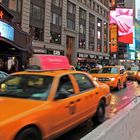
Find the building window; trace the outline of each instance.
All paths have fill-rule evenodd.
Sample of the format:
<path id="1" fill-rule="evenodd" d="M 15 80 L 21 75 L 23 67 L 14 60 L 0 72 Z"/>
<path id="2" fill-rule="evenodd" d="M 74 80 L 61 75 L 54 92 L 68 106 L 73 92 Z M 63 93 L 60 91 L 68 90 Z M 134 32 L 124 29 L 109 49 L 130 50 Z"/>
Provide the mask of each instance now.
<path id="1" fill-rule="evenodd" d="M 86 11 L 80 8 L 79 11 L 79 48 L 86 49 Z"/>
<path id="2" fill-rule="evenodd" d="M 7 8 L 8 6 L 9 0 L 1 0 L 0 2 L 2 2 Z"/>
<path id="3" fill-rule="evenodd" d="M 75 30 L 75 21 L 71 20 L 72 19 L 67 19 L 67 27 L 70 29 Z"/>
<path id="4" fill-rule="evenodd" d="M 82 19 L 86 20 L 86 11 L 80 8 L 79 11 L 79 18 Z"/>
<path id="5" fill-rule="evenodd" d="M 95 41 L 95 28 L 94 30 L 95 26 L 95 16 L 91 14 L 89 14 L 89 48 L 90 50 L 94 50 L 95 48 L 94 49 L 95 45 L 95 43 L 94 45 Z"/>
<path id="6" fill-rule="evenodd" d="M 8 4 L 9 9 L 10 9 L 19 13 L 21 13 L 22 5 L 22 0 L 9 0 L 9 6 Z M 7 2 L 7 0 L 4 0 L 5 5 Z"/>
<path id="7" fill-rule="evenodd" d="M 104 24 L 104 53 L 107 53 L 108 51 L 108 46 L 107 48 L 108 44 L 108 25 L 105 21 Z"/>
<path id="8" fill-rule="evenodd" d="M 43 41 L 44 37 L 44 30 L 40 28 L 36 27 L 30 25 L 30 34 L 33 40 Z"/>
<path id="9" fill-rule="evenodd" d="M 56 6 L 61 8 L 62 6 L 62 0 L 52 0 L 52 4 Z"/>
<path id="10" fill-rule="evenodd" d="M 97 22 L 97 50 L 98 52 L 102 52 L 102 22 L 98 17 Z"/>
<path id="11" fill-rule="evenodd" d="M 50 42 L 52 43 L 61 44 L 61 35 L 62 34 L 51 31 L 50 34 Z"/>
<path id="12" fill-rule="evenodd" d="M 72 3 L 68 1 L 68 13 L 70 13 L 75 15 L 76 11 L 76 7 L 75 4 Z"/>
<path id="13" fill-rule="evenodd" d="M 61 26 L 61 16 L 55 13 L 52 13 L 52 24 L 59 26 Z"/>
<path id="14" fill-rule="evenodd" d="M 35 18 L 33 19 L 44 20 L 44 8 L 38 6 L 31 3 L 31 17 Z"/>

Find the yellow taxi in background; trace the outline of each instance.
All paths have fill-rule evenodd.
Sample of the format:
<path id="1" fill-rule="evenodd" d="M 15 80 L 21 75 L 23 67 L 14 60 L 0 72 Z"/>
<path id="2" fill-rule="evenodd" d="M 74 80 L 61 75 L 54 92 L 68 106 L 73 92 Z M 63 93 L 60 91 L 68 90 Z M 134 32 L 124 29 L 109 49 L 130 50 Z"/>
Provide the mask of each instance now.
<path id="1" fill-rule="evenodd" d="M 87 73 L 70 70 L 64 56 L 50 56 L 40 55 L 40 57 L 36 57 L 36 59 L 31 60 L 31 64 L 30 69 L 22 72 L 18 72 L 11 75 L 6 79 L 0 83 L 0 140 L 40 140 L 53 139 L 78 125 L 91 117 L 96 123 L 101 123 L 104 121 L 106 104 L 107 106 L 110 102 L 111 98 L 109 85 L 104 84 L 100 84 L 95 81 L 93 81 L 91 76 Z M 40 66 L 36 65 L 40 63 Z"/>
<path id="2" fill-rule="evenodd" d="M 128 68 L 126 72 L 127 74 L 127 78 L 131 80 L 137 80 L 137 79 L 139 68 L 138 66 L 135 66 Z"/>
<path id="3" fill-rule="evenodd" d="M 111 89 L 116 88 L 119 90 L 123 87 L 126 87 L 127 79 L 125 68 L 122 66 L 105 66 L 99 71 L 100 72 L 96 74 L 92 74 L 92 76 L 94 80 L 99 81 L 105 83 L 110 86 Z"/>
<path id="4" fill-rule="evenodd" d="M 100 68 L 93 68 L 87 72 L 91 74 L 91 75 L 94 74 L 98 73 L 100 70 Z"/>

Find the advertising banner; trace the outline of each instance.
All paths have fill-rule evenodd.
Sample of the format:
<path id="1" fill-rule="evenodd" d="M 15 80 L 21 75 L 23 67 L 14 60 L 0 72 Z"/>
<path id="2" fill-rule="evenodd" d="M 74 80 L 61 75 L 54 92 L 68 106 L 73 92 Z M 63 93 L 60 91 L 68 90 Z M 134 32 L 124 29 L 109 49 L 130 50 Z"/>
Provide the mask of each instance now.
<path id="1" fill-rule="evenodd" d="M 116 53 L 118 50 L 118 32 L 117 25 L 113 24 L 110 24 L 110 49 L 111 53 Z"/>
<path id="2" fill-rule="evenodd" d="M 118 27 L 118 41 L 121 42 L 128 44 L 132 44 L 133 42 L 133 9 L 121 8 L 116 8 L 115 10 L 111 10 L 110 13 L 110 24 L 114 24 L 113 23 L 117 25 Z"/>

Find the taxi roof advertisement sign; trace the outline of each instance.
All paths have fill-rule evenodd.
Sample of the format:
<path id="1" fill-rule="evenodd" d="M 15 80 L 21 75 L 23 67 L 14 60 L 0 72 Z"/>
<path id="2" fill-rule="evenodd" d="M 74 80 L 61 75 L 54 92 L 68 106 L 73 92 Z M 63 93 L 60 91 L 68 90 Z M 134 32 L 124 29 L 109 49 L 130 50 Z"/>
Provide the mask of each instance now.
<path id="1" fill-rule="evenodd" d="M 68 60 L 66 56 L 61 56 L 51 55 L 39 54 L 35 54 L 35 56 L 34 54 L 30 60 L 30 65 L 35 65 L 40 67 L 40 70 L 57 70 L 66 69 L 70 69 L 70 65 Z"/>

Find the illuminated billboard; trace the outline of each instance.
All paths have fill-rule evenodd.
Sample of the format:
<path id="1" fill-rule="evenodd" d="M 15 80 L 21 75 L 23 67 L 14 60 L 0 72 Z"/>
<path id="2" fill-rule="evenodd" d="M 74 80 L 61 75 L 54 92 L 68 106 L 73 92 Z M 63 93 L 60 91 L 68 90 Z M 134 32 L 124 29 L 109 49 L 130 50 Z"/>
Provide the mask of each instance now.
<path id="1" fill-rule="evenodd" d="M 118 41 L 121 42 L 129 44 L 132 44 L 133 42 L 133 9 L 119 8 L 114 9 L 116 10 L 111 10 L 110 13 L 110 24 L 116 24 L 118 27 Z"/>
<path id="2" fill-rule="evenodd" d="M 110 24 L 110 49 L 111 53 L 116 53 L 118 50 L 118 33 L 116 32 L 118 31 L 117 27 L 118 29 L 117 25 L 113 24 Z"/>
<path id="3" fill-rule="evenodd" d="M 12 41 L 14 40 L 14 28 L 8 24 L 4 22 L 0 21 L 0 36 Z"/>

